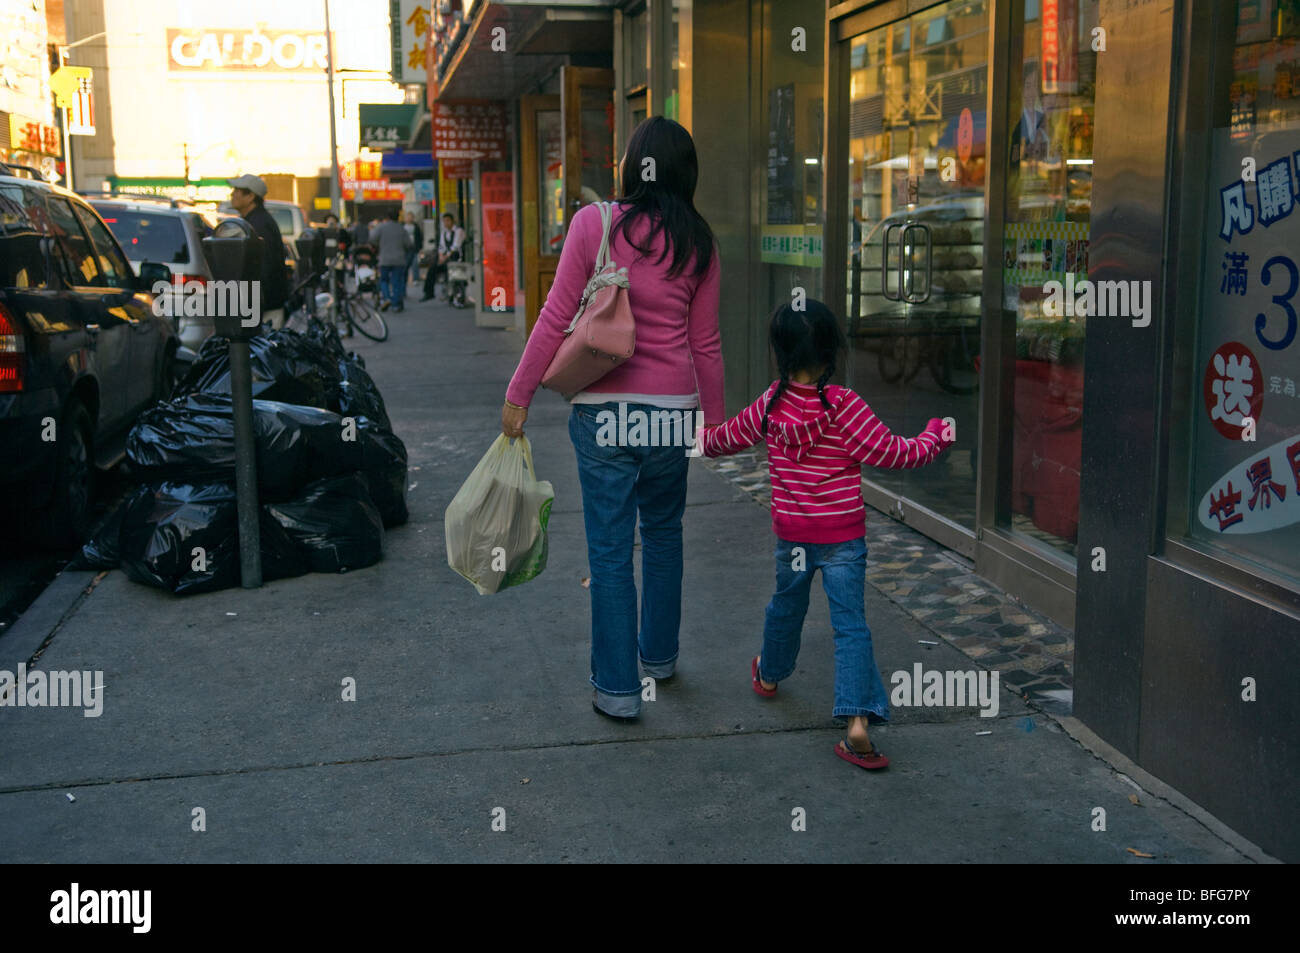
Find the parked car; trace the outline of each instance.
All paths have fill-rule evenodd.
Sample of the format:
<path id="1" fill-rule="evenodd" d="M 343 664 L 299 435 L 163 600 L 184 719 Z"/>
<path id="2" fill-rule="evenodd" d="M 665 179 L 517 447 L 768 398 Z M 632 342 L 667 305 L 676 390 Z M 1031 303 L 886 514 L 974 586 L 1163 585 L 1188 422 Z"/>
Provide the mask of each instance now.
<path id="1" fill-rule="evenodd" d="M 175 287 L 171 293 L 178 305 L 172 308 L 174 329 L 184 346 L 196 351 L 215 330 L 212 317 L 184 316 L 179 305 L 181 296 L 180 285 L 186 282 L 205 284 L 213 277 L 202 246 L 202 238 L 212 233 L 212 229 L 202 215 L 185 207 L 174 207 L 146 199 L 142 200 L 123 195 L 112 198 L 90 198 L 88 203 L 97 210 L 126 252 L 136 274 L 145 260 L 166 264 Z"/>
<path id="2" fill-rule="evenodd" d="M 13 166 L 0 164 L 0 447 L 0 502 L 30 520 L 44 543 L 69 544 L 81 539 L 89 528 L 95 468 L 113 466 L 122 455 L 122 438 L 140 411 L 170 393 L 179 343 L 169 320 L 154 314 L 152 284 L 169 276 L 166 264 L 146 261 L 137 276 L 117 240 L 93 208 L 80 197 Z"/>

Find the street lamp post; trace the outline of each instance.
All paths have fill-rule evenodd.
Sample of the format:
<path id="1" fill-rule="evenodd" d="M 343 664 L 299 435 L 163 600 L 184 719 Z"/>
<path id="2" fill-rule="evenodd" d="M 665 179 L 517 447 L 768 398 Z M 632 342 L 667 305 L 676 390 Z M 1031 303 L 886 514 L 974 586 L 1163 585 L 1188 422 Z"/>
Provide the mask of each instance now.
<path id="1" fill-rule="evenodd" d="M 337 155 L 337 140 L 333 78 L 334 74 L 333 65 L 332 38 L 330 21 L 329 0 L 324 0 L 325 27 L 327 47 L 327 61 L 326 65 L 328 89 L 331 168 L 330 194 L 331 198 L 331 211 L 336 217 L 340 215 L 340 202 L 339 171 Z"/>

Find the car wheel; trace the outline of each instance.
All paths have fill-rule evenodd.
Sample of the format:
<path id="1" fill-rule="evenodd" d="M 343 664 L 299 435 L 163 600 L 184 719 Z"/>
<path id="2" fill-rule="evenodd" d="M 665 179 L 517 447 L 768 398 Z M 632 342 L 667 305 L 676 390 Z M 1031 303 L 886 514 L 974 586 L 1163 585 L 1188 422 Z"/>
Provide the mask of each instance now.
<path id="1" fill-rule="evenodd" d="M 87 409 L 74 399 L 67 408 L 60 423 L 57 438 L 57 456 L 53 494 L 47 519 L 43 521 L 40 535 L 44 544 L 53 547 L 75 546 L 83 541 L 90 529 L 95 473 L 93 446 L 93 423 Z"/>

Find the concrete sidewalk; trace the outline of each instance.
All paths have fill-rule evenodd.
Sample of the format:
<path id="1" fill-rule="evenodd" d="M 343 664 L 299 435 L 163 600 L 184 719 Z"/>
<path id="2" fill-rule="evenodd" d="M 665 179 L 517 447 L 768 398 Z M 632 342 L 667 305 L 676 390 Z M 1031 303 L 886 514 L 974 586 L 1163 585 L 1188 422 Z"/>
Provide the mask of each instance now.
<path id="1" fill-rule="evenodd" d="M 590 709 L 587 571 L 581 505 L 563 401 L 542 391 L 527 424 L 539 475 L 555 484 L 549 567 L 538 581 L 482 598 L 446 565 L 442 518 L 446 505 L 498 432 L 501 401 L 520 349 L 513 333 L 475 328 L 469 313 L 409 302 L 385 344 L 357 341 L 410 455 L 409 524 L 389 532 L 382 564 L 346 575 L 314 575 L 183 599 L 132 583 L 116 570 L 92 586 L 93 573 L 65 573 L 0 640 L 0 669 L 12 670 L 39 650 L 43 670 L 103 670 L 103 714 L 87 719 L 81 709 L 0 708 L 0 839 L 11 862 L 511 861 L 1248 862 L 1260 853 L 1217 825 L 1135 785 L 1010 691 L 1002 691 L 997 718 L 981 718 L 976 708 L 895 708 L 893 722 L 872 735 L 894 763 L 886 772 L 863 772 L 832 756 L 843 729 L 831 722 L 832 642 L 825 598 L 816 584 L 798 671 L 769 702 L 750 691 L 748 660 L 757 652 L 773 571 L 768 513 L 718 473 L 693 460 L 685 526 L 686 579 L 681 661 L 676 679 L 658 685 L 638 724 L 613 724 Z M 867 615 L 885 681 L 899 669 L 971 670 L 979 666 L 949 644 L 935 644 L 920 623 L 868 587 Z M 341 700 L 346 678 L 356 679 L 356 701 Z M 202 808 L 207 830 L 193 831 L 195 808 Z M 1105 811 L 1105 831 L 1094 830 L 1098 807 Z"/>

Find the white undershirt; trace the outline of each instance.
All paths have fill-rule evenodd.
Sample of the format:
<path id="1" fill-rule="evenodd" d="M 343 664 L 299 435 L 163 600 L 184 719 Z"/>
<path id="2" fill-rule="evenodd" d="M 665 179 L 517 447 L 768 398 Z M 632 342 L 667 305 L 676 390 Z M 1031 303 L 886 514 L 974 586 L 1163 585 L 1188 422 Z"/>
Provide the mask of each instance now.
<path id="1" fill-rule="evenodd" d="M 569 402 L 576 404 L 598 404 L 610 402 L 638 403 L 670 409 L 695 409 L 699 406 L 698 395 L 694 393 L 687 395 L 640 394 L 630 393 L 602 393 L 583 391 L 573 396 Z"/>

